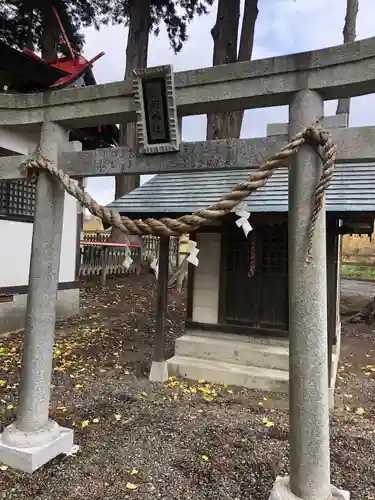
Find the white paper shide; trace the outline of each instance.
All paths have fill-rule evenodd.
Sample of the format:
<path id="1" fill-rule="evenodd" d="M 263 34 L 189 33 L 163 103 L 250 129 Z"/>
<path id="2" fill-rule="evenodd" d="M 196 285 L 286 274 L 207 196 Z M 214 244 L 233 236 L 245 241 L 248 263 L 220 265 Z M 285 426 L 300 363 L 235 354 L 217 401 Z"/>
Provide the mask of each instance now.
<path id="1" fill-rule="evenodd" d="M 154 271 L 156 278 L 157 279 L 158 279 L 159 265 L 159 261 L 155 256 L 152 262 L 151 261 L 150 268 Z"/>
<path id="2" fill-rule="evenodd" d="M 236 221 L 236 225 L 240 228 L 242 228 L 246 238 L 248 235 L 253 229 L 249 221 L 250 216 L 250 212 L 247 211 L 245 202 L 240 202 L 240 203 L 230 211 L 234 212 L 239 218 Z"/>
<path id="3" fill-rule="evenodd" d="M 187 261 L 193 265 L 198 267 L 199 261 L 197 257 L 199 250 L 197 247 L 197 242 L 195 241 L 190 240 L 189 243 L 188 252 L 189 250 L 189 256 L 187 257 Z"/>

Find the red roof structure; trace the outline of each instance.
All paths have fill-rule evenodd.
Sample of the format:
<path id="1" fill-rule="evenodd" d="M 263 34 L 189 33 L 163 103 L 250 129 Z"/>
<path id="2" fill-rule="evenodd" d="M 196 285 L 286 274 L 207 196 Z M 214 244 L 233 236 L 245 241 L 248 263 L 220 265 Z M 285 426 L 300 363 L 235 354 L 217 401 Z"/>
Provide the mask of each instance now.
<path id="1" fill-rule="evenodd" d="M 0 40 L 0 89 L 8 93 L 19 92 L 25 93 L 34 92 L 43 92 L 71 87 L 80 84 L 84 86 L 95 85 L 96 83 L 92 70 L 93 65 L 105 52 L 100 53 L 92 59 L 88 60 L 74 49 L 69 41 L 56 9 L 52 7 L 57 22 L 61 32 L 61 39 L 59 45 L 59 52 L 63 54 L 54 61 L 48 63 L 32 51 L 26 48 L 22 51 L 13 48 Z M 119 134 L 118 126 L 113 125 L 74 130 L 71 134 L 71 139 L 82 141 L 84 149 L 94 149 L 100 147 L 108 147 L 118 144 Z"/>

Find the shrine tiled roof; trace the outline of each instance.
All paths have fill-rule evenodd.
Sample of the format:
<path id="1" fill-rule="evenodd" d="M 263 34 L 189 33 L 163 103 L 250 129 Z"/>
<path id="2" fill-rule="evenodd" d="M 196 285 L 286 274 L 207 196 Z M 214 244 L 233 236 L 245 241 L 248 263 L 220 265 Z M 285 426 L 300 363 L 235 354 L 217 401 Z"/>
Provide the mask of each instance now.
<path id="1" fill-rule="evenodd" d="M 119 199 L 108 205 L 121 213 L 143 216 L 145 214 L 190 213 L 210 205 L 218 200 L 238 183 L 246 179 L 251 170 L 220 171 L 167 174 L 156 175 L 146 183 Z M 326 209 L 330 212 L 375 212 L 375 163 L 337 164 L 333 178 L 326 195 Z M 277 170 L 267 184 L 251 195 L 246 199 L 249 212 L 255 213 L 288 212 L 288 168 L 282 168 Z"/>

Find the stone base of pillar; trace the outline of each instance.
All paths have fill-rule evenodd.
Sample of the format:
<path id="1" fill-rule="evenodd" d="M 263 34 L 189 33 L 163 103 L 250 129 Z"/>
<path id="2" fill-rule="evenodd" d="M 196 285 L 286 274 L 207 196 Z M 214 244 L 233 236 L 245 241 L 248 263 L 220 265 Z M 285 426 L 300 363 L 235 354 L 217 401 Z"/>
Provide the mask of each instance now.
<path id="1" fill-rule="evenodd" d="M 59 426 L 56 422 L 49 421 L 47 427 L 41 430 L 34 432 L 23 432 L 16 428 L 15 424 L 9 425 L 0 436 L 0 462 L 12 468 L 31 474 L 49 461 L 61 454 L 67 454 L 71 452 L 73 445 L 73 430 Z"/>
<path id="2" fill-rule="evenodd" d="M 289 488 L 289 476 L 281 477 L 283 476 L 278 476 L 274 484 L 273 488 L 269 497 L 269 500 L 301 500 L 291 492 Z M 350 495 L 349 491 L 339 489 L 332 485 L 331 488 L 332 500 L 350 500 Z"/>
<path id="3" fill-rule="evenodd" d="M 153 382 L 166 382 L 168 379 L 168 368 L 167 361 L 158 362 L 154 361 L 153 360 L 149 376 L 149 380 Z"/>

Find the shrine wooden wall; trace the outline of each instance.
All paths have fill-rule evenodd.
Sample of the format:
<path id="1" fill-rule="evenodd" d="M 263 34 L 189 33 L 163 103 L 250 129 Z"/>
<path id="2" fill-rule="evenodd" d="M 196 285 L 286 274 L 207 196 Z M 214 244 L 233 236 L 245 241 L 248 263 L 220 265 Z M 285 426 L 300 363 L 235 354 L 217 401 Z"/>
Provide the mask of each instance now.
<path id="1" fill-rule="evenodd" d="M 251 221 L 254 228 L 247 241 L 242 231 L 235 224 L 232 216 L 226 218 L 220 227 L 206 227 L 196 234 L 198 245 L 200 262 L 197 268 L 189 267 L 187 328 L 222 331 L 230 333 L 236 333 L 288 337 L 289 311 L 288 282 L 288 233 L 287 214 L 281 214 L 253 215 Z M 336 333 L 339 316 L 338 308 L 339 280 L 339 237 L 337 233 L 337 218 L 330 215 L 327 219 L 327 299 L 329 340 L 330 350 L 336 341 Z"/>

